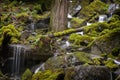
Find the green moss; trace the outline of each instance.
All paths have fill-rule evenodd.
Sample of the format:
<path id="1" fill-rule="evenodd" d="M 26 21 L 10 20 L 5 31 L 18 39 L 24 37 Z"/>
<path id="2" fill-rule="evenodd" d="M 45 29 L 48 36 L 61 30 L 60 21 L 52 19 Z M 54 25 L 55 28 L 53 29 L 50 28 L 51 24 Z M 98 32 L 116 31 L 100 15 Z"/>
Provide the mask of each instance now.
<path id="1" fill-rule="evenodd" d="M 84 21 L 84 19 L 74 18 L 72 18 L 71 23 L 73 28 L 81 27 L 79 26 L 82 25 Z"/>
<path id="2" fill-rule="evenodd" d="M 56 70 L 52 71 L 50 70 L 46 70 L 44 71 L 40 71 L 32 76 L 32 80 L 56 80 L 59 74 L 64 73 L 60 70 Z"/>
<path id="3" fill-rule="evenodd" d="M 101 58 L 93 58 L 92 61 L 94 65 L 100 65 L 101 63 Z"/>
<path id="4" fill-rule="evenodd" d="M 31 80 L 32 76 L 32 72 L 28 69 L 26 69 L 26 70 L 23 74 L 21 80 Z"/>
<path id="5" fill-rule="evenodd" d="M 87 6 L 82 9 L 80 13 L 82 15 L 87 18 L 88 18 L 96 12 L 97 13 L 101 14 L 102 11 L 102 15 L 104 12 L 105 14 L 107 9 L 105 8 L 109 8 L 107 7 L 109 6 L 99 0 L 95 0 Z"/>
<path id="6" fill-rule="evenodd" d="M 113 48 L 112 51 L 112 55 L 114 56 L 118 56 L 120 53 L 120 47 L 115 47 L 117 48 Z"/>
<path id="7" fill-rule="evenodd" d="M 106 34 L 101 36 L 97 38 L 97 40 L 102 41 L 110 41 L 116 39 L 114 38 L 119 38 L 120 37 L 119 33 L 120 35 L 120 28 L 116 28 L 112 30 L 111 30 L 107 33 Z"/>
<path id="8" fill-rule="evenodd" d="M 75 52 L 75 56 L 81 61 L 85 63 L 92 63 L 90 57 L 88 53 L 82 52 Z"/>
<path id="9" fill-rule="evenodd" d="M 60 31 L 62 32 L 57 32 L 53 34 L 55 37 L 61 36 L 65 34 L 68 34 L 72 32 L 75 32 L 75 29 L 67 29 L 69 30 Z"/>
<path id="10" fill-rule="evenodd" d="M 111 68 L 109 69 L 118 68 L 118 65 L 114 63 L 114 61 L 110 59 L 104 62 L 106 67 Z"/>
<path id="11" fill-rule="evenodd" d="M 1 41 L 0 42 L 3 40 L 5 39 L 3 38 L 7 38 L 4 36 L 11 36 L 11 40 L 10 41 L 11 43 L 16 42 L 18 42 L 18 38 L 20 37 L 20 33 L 16 30 L 15 26 L 11 24 L 7 25 L 9 26 L 4 26 L 0 29 L 0 33 L 1 37 L 0 36 Z"/>
<path id="12" fill-rule="evenodd" d="M 95 23 L 91 25 L 84 28 L 85 29 L 85 33 L 90 36 L 94 37 L 98 37 L 100 33 L 106 29 L 109 29 L 109 25 L 105 22 L 101 23 Z"/>
<path id="13" fill-rule="evenodd" d="M 72 77 L 74 77 L 75 73 L 74 69 L 75 68 L 71 67 L 66 70 L 64 80 L 73 80 Z"/>
<path id="14" fill-rule="evenodd" d="M 82 36 L 78 34 L 71 34 L 69 38 L 69 42 L 70 41 L 75 45 L 84 45 L 85 44 L 86 45 L 87 45 L 94 40 L 93 39 L 93 38 L 86 35 Z M 83 43 L 84 43 L 84 44 L 83 44 Z"/>

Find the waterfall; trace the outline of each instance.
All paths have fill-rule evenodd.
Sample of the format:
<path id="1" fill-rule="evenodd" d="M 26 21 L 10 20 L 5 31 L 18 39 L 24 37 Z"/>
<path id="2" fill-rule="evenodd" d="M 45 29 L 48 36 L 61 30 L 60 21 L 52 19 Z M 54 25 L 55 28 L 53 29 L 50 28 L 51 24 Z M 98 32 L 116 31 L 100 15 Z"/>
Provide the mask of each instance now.
<path id="1" fill-rule="evenodd" d="M 71 23 L 72 22 L 68 21 L 68 28 L 71 28 Z"/>
<path id="2" fill-rule="evenodd" d="M 99 18 L 98 22 L 103 22 L 107 20 L 107 15 L 100 15 Z"/>
<path id="3" fill-rule="evenodd" d="M 73 16 L 69 14 L 69 12 L 67 16 L 70 20 L 72 17 Z"/>
<path id="4" fill-rule="evenodd" d="M 44 67 L 45 63 L 42 63 L 35 71 L 34 73 L 36 73 L 40 70 L 42 70 L 40 69 L 44 70 Z"/>
<path id="5" fill-rule="evenodd" d="M 74 9 L 77 11 L 81 10 L 82 6 L 81 8 L 81 5 L 79 5 Z"/>
<path id="6" fill-rule="evenodd" d="M 31 30 L 34 31 L 35 29 L 34 23 L 31 23 Z"/>
<path id="7" fill-rule="evenodd" d="M 87 22 L 86 26 L 87 25 L 88 26 L 93 24 L 91 23 Z"/>
<path id="8" fill-rule="evenodd" d="M 77 32 L 76 34 L 80 34 L 82 37 L 84 34 L 84 32 L 82 30 L 81 32 Z"/>
<path id="9" fill-rule="evenodd" d="M 12 71 L 11 75 L 14 80 L 17 80 L 15 79 L 19 80 L 20 74 L 21 74 L 21 70 L 24 66 L 23 67 L 24 63 L 24 59 L 25 57 L 24 53 L 26 52 L 24 48 L 26 47 L 23 46 L 18 44 L 16 45 L 12 45 L 13 49 L 13 59 L 11 67 L 12 65 Z"/>

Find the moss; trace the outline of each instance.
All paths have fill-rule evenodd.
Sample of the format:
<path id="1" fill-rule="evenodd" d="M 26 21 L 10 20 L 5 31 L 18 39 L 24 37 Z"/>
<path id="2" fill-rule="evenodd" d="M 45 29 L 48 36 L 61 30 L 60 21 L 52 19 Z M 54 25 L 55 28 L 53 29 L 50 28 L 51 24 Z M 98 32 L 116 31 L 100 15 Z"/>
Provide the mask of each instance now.
<path id="1" fill-rule="evenodd" d="M 90 36 L 94 37 L 98 37 L 101 32 L 106 29 L 109 29 L 109 25 L 105 22 L 101 23 L 95 23 L 91 25 L 84 28 L 85 29 L 85 33 Z"/>
<path id="2" fill-rule="evenodd" d="M 111 19 L 110 17 L 109 23 L 112 23 L 120 20 L 120 16 L 116 15 L 113 15 Z"/>
<path id="3" fill-rule="evenodd" d="M 116 39 L 114 38 L 119 38 L 120 34 L 119 36 L 120 32 L 120 28 L 116 28 L 112 30 L 111 30 L 107 33 L 106 34 L 101 36 L 97 38 L 97 40 L 102 41 L 110 41 Z"/>
<path id="4" fill-rule="evenodd" d="M 73 80 L 72 77 L 74 77 L 75 73 L 74 69 L 75 68 L 71 67 L 66 70 L 64 80 Z"/>
<path id="5" fill-rule="evenodd" d="M 84 21 L 84 19 L 74 18 L 72 18 L 71 23 L 73 28 L 81 27 L 79 26 L 82 25 Z"/>
<path id="6" fill-rule="evenodd" d="M 32 76 L 32 72 L 28 69 L 26 69 L 26 70 L 22 75 L 22 76 L 21 80 L 31 80 Z"/>
<path id="7" fill-rule="evenodd" d="M 114 63 L 114 61 L 110 59 L 106 61 L 104 61 L 106 67 L 111 68 L 109 69 L 118 68 L 118 65 Z"/>
<path id="8" fill-rule="evenodd" d="M 95 0 L 87 6 L 82 9 L 80 13 L 82 15 L 87 18 L 88 18 L 96 12 L 97 13 L 101 14 L 102 11 L 102 15 L 104 12 L 105 14 L 107 9 L 105 8 L 109 8 L 107 7 L 109 6 L 99 0 Z"/>
<path id="9" fill-rule="evenodd" d="M 101 63 L 101 58 L 93 58 L 92 61 L 94 65 L 100 65 Z"/>
<path id="10" fill-rule="evenodd" d="M 88 45 L 92 40 L 93 42 L 93 38 L 86 35 L 82 36 L 78 34 L 71 34 L 69 38 L 69 42 L 70 41 L 75 45 Z"/>
<path id="11" fill-rule="evenodd" d="M 55 37 L 65 35 L 63 34 L 68 34 L 72 32 L 75 32 L 75 29 L 67 29 L 69 30 L 60 31 L 62 32 L 57 32 L 53 34 Z"/>
<path id="12" fill-rule="evenodd" d="M 117 48 L 113 48 L 112 51 L 112 55 L 114 56 L 118 56 L 120 53 L 120 47 L 115 47 Z"/>
<path id="13" fill-rule="evenodd" d="M 40 71 L 32 76 L 32 80 L 56 80 L 59 74 L 64 73 L 60 70 L 56 70 L 52 71 L 50 70 L 46 70 L 44 71 Z"/>
<path id="14" fill-rule="evenodd" d="M 11 24 L 7 25 L 9 26 L 4 26 L 0 29 L 1 41 L 0 42 L 6 38 L 5 36 L 11 36 L 10 43 L 17 42 L 18 42 L 18 38 L 20 37 L 20 33 L 16 30 L 15 26 Z"/>
<path id="15" fill-rule="evenodd" d="M 82 52 L 75 52 L 75 56 L 82 62 L 87 63 L 92 63 L 90 57 L 88 53 Z"/>

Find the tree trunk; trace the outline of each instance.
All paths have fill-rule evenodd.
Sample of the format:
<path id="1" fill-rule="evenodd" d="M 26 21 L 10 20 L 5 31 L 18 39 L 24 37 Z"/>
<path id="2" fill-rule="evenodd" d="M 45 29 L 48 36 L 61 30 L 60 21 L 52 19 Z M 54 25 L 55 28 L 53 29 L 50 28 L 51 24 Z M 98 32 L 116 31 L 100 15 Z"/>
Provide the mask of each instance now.
<path id="1" fill-rule="evenodd" d="M 51 29 L 53 32 L 62 31 L 66 29 L 67 29 L 67 15 L 68 11 L 67 6 L 68 2 L 67 4 L 67 0 L 53 0 L 53 1 L 52 5 L 53 3 L 51 14 L 51 18 L 50 23 Z"/>

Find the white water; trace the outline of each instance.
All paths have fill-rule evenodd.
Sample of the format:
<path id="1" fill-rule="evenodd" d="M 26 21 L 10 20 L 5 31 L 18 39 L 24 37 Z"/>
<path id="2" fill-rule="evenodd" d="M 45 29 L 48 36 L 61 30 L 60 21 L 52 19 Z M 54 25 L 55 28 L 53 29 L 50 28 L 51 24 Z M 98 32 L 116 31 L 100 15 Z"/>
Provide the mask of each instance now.
<path id="1" fill-rule="evenodd" d="M 77 11 L 79 11 L 82 7 L 79 5 L 74 9 Z"/>
<path id="2" fill-rule="evenodd" d="M 75 33 L 78 34 L 79 34 L 83 36 L 84 34 L 84 32 L 82 31 L 80 32 Z"/>
<path id="3" fill-rule="evenodd" d="M 71 23 L 72 22 L 68 21 L 68 28 L 71 28 Z"/>
<path id="4" fill-rule="evenodd" d="M 105 15 L 100 15 L 99 18 L 98 22 L 103 22 L 107 20 L 107 16 Z"/>
<path id="5" fill-rule="evenodd" d="M 42 70 L 40 69 L 44 70 L 44 67 L 45 63 L 42 63 L 35 71 L 34 73 L 36 73 L 40 70 Z"/>
<path id="6" fill-rule="evenodd" d="M 88 26 L 93 24 L 91 23 L 87 22 L 86 26 L 87 25 Z"/>
<path id="7" fill-rule="evenodd" d="M 12 72 L 11 75 L 11 80 L 20 80 L 21 69 L 24 67 L 24 61 L 26 54 L 25 56 L 26 48 L 25 50 L 26 47 L 22 45 L 16 44 L 17 45 L 12 45 L 13 49 L 13 55 L 12 59 L 13 61 L 11 65 Z"/>
<path id="8" fill-rule="evenodd" d="M 20 56 L 22 47 L 20 45 L 16 45 L 15 47 L 14 45 L 14 49 L 13 58 L 14 58 L 12 68 L 12 73 L 14 76 L 19 74 L 20 68 Z"/>
<path id="9" fill-rule="evenodd" d="M 72 17 L 73 16 L 68 13 L 68 16 L 67 17 L 71 19 Z"/>
<path id="10" fill-rule="evenodd" d="M 35 29 L 34 23 L 31 23 L 31 30 L 34 31 Z"/>

